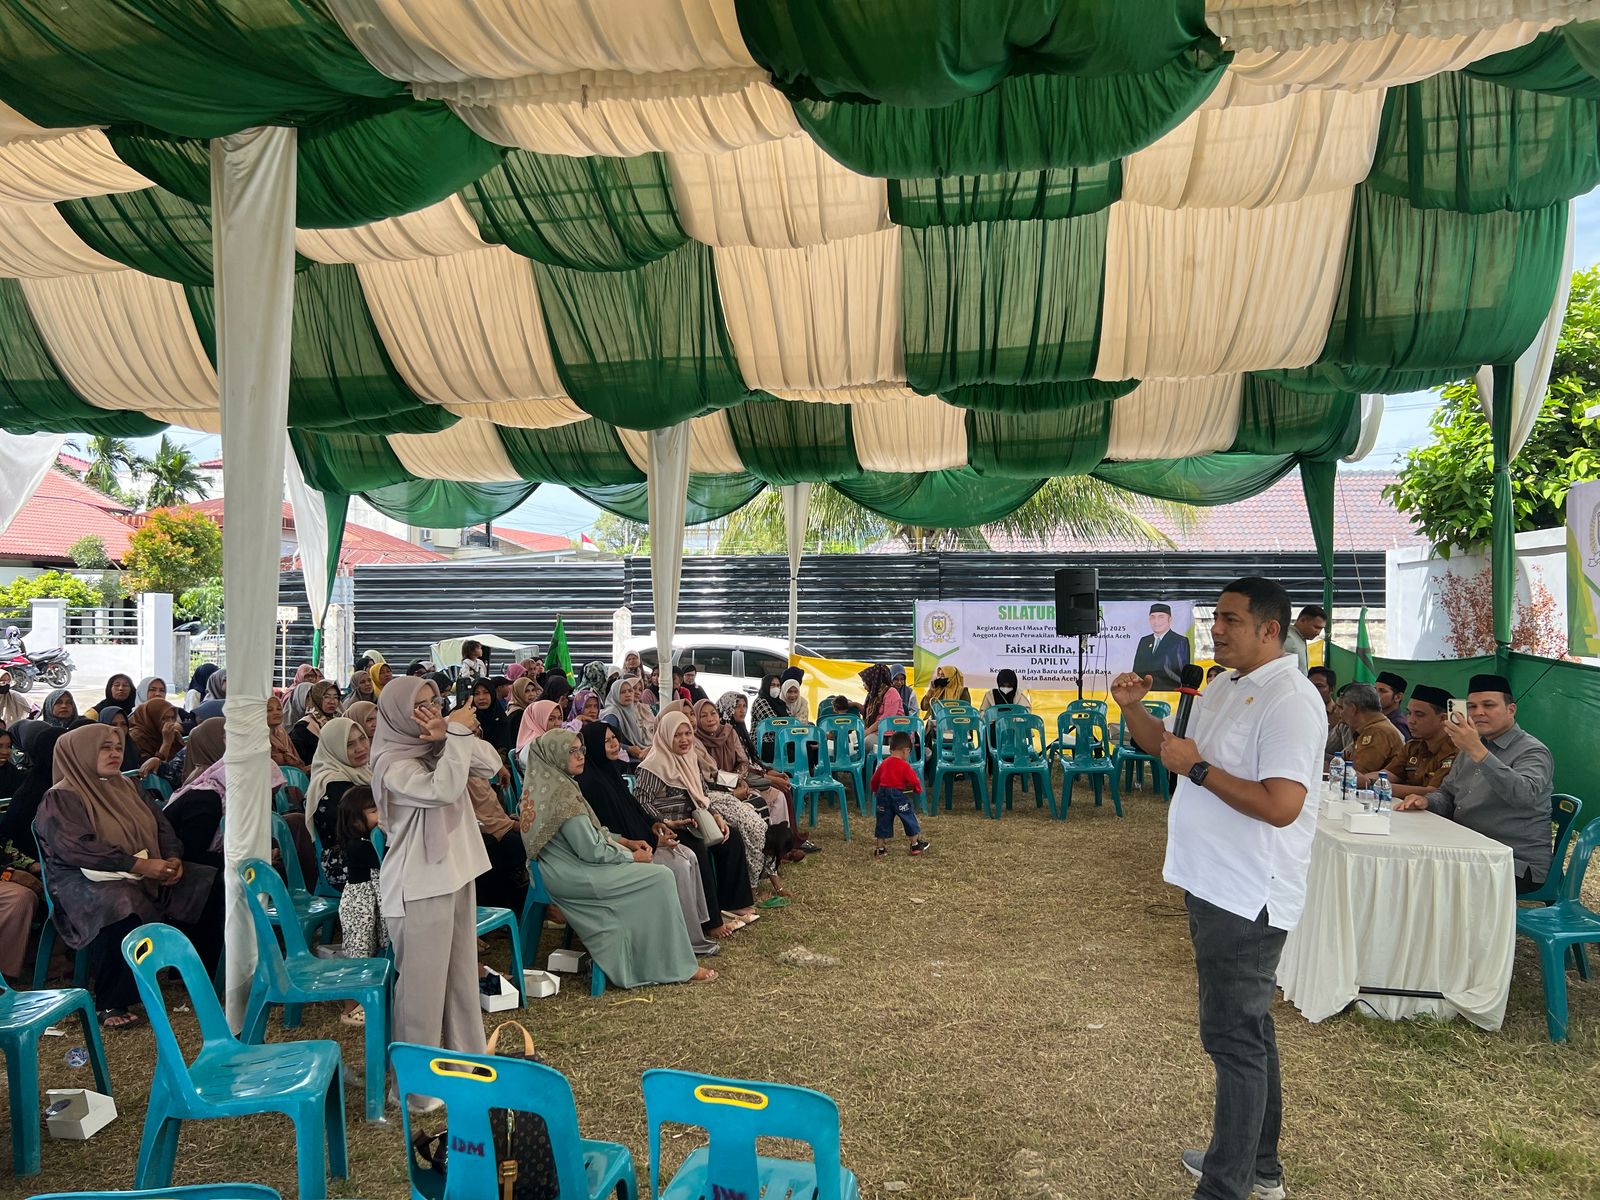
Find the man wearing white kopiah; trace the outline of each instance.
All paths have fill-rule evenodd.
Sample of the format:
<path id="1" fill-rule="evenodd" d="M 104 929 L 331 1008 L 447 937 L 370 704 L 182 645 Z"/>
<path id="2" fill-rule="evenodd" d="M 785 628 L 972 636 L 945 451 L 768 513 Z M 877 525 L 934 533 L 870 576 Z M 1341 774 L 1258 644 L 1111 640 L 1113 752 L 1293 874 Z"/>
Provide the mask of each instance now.
<path id="1" fill-rule="evenodd" d="M 1125 672 L 1112 682 L 1111 691 L 1141 749 L 1157 754 L 1180 781 L 1170 807 L 1164 879 L 1184 889 L 1198 978 L 1199 1032 L 1217 1073 L 1213 1136 L 1207 1151 L 1184 1150 L 1181 1165 L 1198 1179 L 1195 1200 L 1278 1200 L 1285 1196 L 1278 1150 L 1282 1111 L 1279 1065 L 1271 1007 L 1279 958 L 1287 935 L 1300 916 L 1314 831 L 1326 718 L 1320 695 L 1283 647 L 1291 603 L 1280 584 L 1249 576 L 1229 584 L 1218 599 L 1213 626 L 1216 661 L 1230 671 L 1212 682 L 1195 702 L 1186 737 L 1170 732 L 1140 704 L 1152 686 L 1152 678 Z"/>

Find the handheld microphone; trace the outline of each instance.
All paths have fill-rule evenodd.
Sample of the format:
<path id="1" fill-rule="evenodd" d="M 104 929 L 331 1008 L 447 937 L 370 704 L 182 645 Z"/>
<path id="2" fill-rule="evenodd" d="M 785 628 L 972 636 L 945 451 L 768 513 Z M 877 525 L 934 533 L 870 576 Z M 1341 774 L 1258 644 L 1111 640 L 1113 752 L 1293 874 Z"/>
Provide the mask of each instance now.
<path id="1" fill-rule="evenodd" d="M 1180 685 L 1178 689 L 1181 698 L 1179 702 L 1174 728 L 1175 735 L 1181 738 L 1187 736 L 1187 728 L 1195 698 L 1200 695 L 1200 687 L 1204 681 L 1204 670 L 1196 664 L 1189 664 L 1182 669 L 1180 676 Z"/>

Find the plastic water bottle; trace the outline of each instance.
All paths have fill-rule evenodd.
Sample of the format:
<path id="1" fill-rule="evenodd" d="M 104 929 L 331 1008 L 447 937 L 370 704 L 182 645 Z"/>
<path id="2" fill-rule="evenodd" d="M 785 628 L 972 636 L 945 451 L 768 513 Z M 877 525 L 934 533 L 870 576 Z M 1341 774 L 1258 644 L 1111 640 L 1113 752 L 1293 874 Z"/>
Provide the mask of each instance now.
<path id="1" fill-rule="evenodd" d="M 1346 763 L 1343 788 L 1345 800 L 1354 800 L 1359 787 L 1356 768 L 1353 763 Z"/>
<path id="2" fill-rule="evenodd" d="M 1383 812 L 1386 806 L 1392 808 L 1393 795 L 1392 790 L 1392 783 L 1387 771 L 1380 771 L 1375 782 L 1376 801 L 1375 810 L 1379 812 Z"/>
<path id="3" fill-rule="evenodd" d="M 1344 785 L 1344 761 L 1341 755 L 1335 754 L 1331 760 L 1328 777 L 1329 785 L 1329 799 L 1341 799 Z"/>

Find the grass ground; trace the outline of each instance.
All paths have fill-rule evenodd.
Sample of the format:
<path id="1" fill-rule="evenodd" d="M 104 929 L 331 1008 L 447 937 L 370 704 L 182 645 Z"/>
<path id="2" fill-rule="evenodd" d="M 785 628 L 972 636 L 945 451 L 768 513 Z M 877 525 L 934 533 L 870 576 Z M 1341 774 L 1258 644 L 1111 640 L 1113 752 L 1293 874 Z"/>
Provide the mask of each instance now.
<path id="1" fill-rule="evenodd" d="M 1050 822 L 1029 803 L 998 823 L 959 809 L 930 823 L 935 849 L 925 858 L 870 859 L 870 824 L 845 845 L 832 815 L 823 817 L 825 851 L 787 873 L 796 902 L 737 935 L 714 964 L 723 974 L 715 984 L 608 993 L 597 1001 L 577 986 L 525 1013 L 546 1060 L 571 1078 L 586 1135 L 628 1143 L 647 1182 L 640 1071 L 655 1064 L 815 1086 L 839 1100 L 845 1157 L 869 1197 L 1006 1200 L 1189 1196 L 1176 1154 L 1208 1138 L 1213 1076 L 1195 1035 L 1193 970 L 1180 898 L 1160 881 L 1166 810 L 1143 792 L 1128 800 L 1124 820 L 1085 801 L 1081 790 L 1068 822 Z M 1489 1035 L 1465 1023 L 1383 1023 L 1348 1014 L 1315 1027 L 1284 1003 L 1276 1007 L 1287 1107 L 1283 1152 L 1291 1195 L 1321 1200 L 1600 1197 L 1600 984 L 1572 986 L 1573 1042 L 1558 1048 L 1546 1041 L 1536 963 L 1521 944 L 1505 1028 Z M 23 1189 L 0 1177 L 0 1195 L 130 1184 L 153 1054 L 149 1029 L 107 1036 L 122 1117 L 87 1144 L 45 1142 L 43 1174 Z M 294 1164 L 288 1123 L 268 1118 L 187 1127 L 178 1156 L 178 1183 L 242 1178 L 267 1182 L 293 1195 Z M 400 1126 L 363 1124 L 359 1091 L 349 1092 L 351 1176 L 333 1195 L 384 1198 L 406 1196 Z M 360 1039 L 327 1007 L 309 1010 L 301 1036 L 340 1039 L 347 1063 L 360 1063 Z M 46 1040 L 43 1086 L 80 1085 L 88 1074 L 63 1064 L 71 1038 Z M 836 968 L 780 966 L 778 955 L 797 944 L 841 960 Z"/>

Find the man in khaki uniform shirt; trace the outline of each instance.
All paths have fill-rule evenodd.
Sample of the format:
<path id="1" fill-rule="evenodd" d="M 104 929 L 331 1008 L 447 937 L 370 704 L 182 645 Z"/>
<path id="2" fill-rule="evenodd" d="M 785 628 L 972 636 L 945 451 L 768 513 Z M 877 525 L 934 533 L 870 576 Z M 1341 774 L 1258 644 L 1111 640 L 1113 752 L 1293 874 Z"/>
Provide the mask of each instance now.
<path id="1" fill-rule="evenodd" d="M 1344 723 L 1350 731 L 1347 761 L 1353 762 L 1359 775 L 1374 773 L 1384 768 L 1402 747 L 1404 739 L 1383 711 L 1375 688 L 1371 684 L 1353 683 L 1343 689 L 1341 696 Z"/>
<path id="2" fill-rule="evenodd" d="M 1395 798 L 1438 791 L 1453 764 L 1457 750 L 1445 731 L 1450 695 L 1442 689 L 1419 684 L 1414 690 L 1408 706 L 1408 722 L 1412 735 L 1381 769 L 1389 772 Z M 1359 776 L 1362 786 L 1369 786 L 1376 776 L 1375 772 Z"/>

